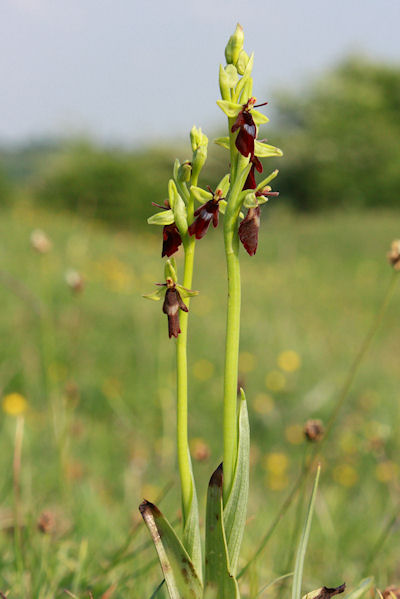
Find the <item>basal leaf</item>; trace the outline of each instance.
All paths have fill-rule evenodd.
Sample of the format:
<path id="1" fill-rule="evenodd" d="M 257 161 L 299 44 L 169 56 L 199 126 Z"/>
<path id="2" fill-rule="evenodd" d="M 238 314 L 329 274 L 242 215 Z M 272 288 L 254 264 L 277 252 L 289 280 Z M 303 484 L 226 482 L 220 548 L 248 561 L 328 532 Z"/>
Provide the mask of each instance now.
<path id="1" fill-rule="evenodd" d="M 240 599 L 239 591 L 237 582 L 230 570 L 228 552 L 224 528 L 223 518 L 222 493 L 222 465 L 220 465 L 213 474 L 209 483 L 207 499 L 206 530 L 205 559 L 205 584 L 204 599 Z"/>
<path id="2" fill-rule="evenodd" d="M 228 500 L 224 509 L 224 523 L 231 569 L 231 573 L 236 574 L 237 565 L 245 526 L 249 486 L 249 463 L 250 441 L 250 432 L 246 398 L 243 390 L 241 388 L 241 399 L 238 416 L 238 450 L 236 463 L 232 487 Z"/>
<path id="3" fill-rule="evenodd" d="M 192 482 L 192 499 L 190 505 L 189 512 L 187 516 L 183 532 L 183 543 L 192 561 L 198 575 L 200 581 L 202 582 L 202 555 L 200 531 L 199 517 L 197 496 L 193 472 L 191 471 Z M 192 470 L 191 459 L 190 461 L 190 469 Z M 191 292 L 196 294 L 197 292 Z"/>
<path id="4" fill-rule="evenodd" d="M 139 509 L 152 537 L 160 562 L 162 568 L 170 599 L 201 599 L 203 594 L 202 585 L 198 576 L 195 568 L 187 552 L 169 523 L 155 505 L 147 501 L 143 501 Z"/>

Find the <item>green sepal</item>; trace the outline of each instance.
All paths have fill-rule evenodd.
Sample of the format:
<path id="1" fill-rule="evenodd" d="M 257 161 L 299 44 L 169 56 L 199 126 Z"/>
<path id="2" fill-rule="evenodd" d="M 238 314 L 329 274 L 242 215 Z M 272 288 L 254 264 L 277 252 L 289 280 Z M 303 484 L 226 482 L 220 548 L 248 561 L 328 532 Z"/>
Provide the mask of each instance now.
<path id="1" fill-rule="evenodd" d="M 301 591 L 305 556 L 309 538 L 312 520 L 320 475 L 321 467 L 322 466 L 318 465 L 317 471 L 309 504 L 307 513 L 297 551 L 296 556 L 294 571 L 292 591 L 292 599 L 301 599 Z"/>
<path id="2" fill-rule="evenodd" d="M 271 145 L 266 144 L 262 142 L 255 140 L 254 152 L 257 157 L 264 158 L 272 156 L 283 156 L 283 151 L 278 148 Z"/>
<path id="3" fill-rule="evenodd" d="M 251 112 L 251 114 L 253 118 L 255 124 L 258 125 L 263 124 L 269 122 L 269 118 L 257 110 L 252 109 Z"/>
<path id="4" fill-rule="evenodd" d="M 142 295 L 142 297 L 147 299 L 155 301 L 159 301 L 165 293 L 166 289 L 165 287 L 160 287 L 160 288 L 153 292 L 154 293 L 146 294 Z"/>
<path id="5" fill-rule="evenodd" d="M 177 272 L 176 262 L 174 257 L 167 259 L 165 263 L 164 272 L 165 279 L 166 281 L 169 277 L 170 278 L 176 283 L 178 279 Z"/>
<path id="6" fill-rule="evenodd" d="M 237 72 L 241 75 L 244 75 L 246 68 L 247 65 L 249 61 L 249 57 L 245 50 L 241 50 L 236 65 Z"/>
<path id="7" fill-rule="evenodd" d="M 240 104 L 238 104 L 230 101 L 222 100 L 217 100 L 217 104 L 221 109 L 229 118 L 233 118 L 237 116 L 242 109 L 244 107 Z"/>
<path id="8" fill-rule="evenodd" d="M 202 204 L 203 204 L 212 199 L 213 195 L 209 192 L 199 187 L 195 186 L 191 186 L 190 191 L 194 198 Z"/>
<path id="9" fill-rule="evenodd" d="M 173 210 L 174 220 L 178 228 L 181 235 L 186 235 L 188 227 L 187 220 L 187 215 L 186 206 L 183 200 L 179 194 L 177 190 L 175 182 L 170 178 L 168 185 L 169 202 L 172 209 Z"/>
<path id="10" fill-rule="evenodd" d="M 232 486 L 229 496 L 224 509 L 224 521 L 230 565 L 230 572 L 235 576 L 237 567 L 243 535 L 245 527 L 249 487 L 249 466 L 250 444 L 250 431 L 246 398 L 243 389 L 241 389 L 241 398 L 238 416 L 238 446 L 236 462 Z"/>
<path id="11" fill-rule="evenodd" d="M 242 77 L 239 81 L 237 86 L 235 90 L 235 99 L 239 99 L 241 93 L 244 89 L 246 85 L 248 85 L 251 80 L 251 75 L 253 67 L 254 61 L 254 52 L 251 54 Z M 244 101 L 244 93 L 242 96 L 243 104 L 244 104 L 250 96 L 249 94 Z M 251 87 L 252 89 L 252 84 Z"/>
<path id="12" fill-rule="evenodd" d="M 171 209 L 169 209 L 157 213 L 151 216 L 147 219 L 147 223 L 151 225 L 159 225 L 163 226 L 171 224 L 174 222 L 174 217 L 173 213 Z"/>
<path id="13" fill-rule="evenodd" d="M 238 73 L 236 68 L 233 64 L 229 64 L 225 66 L 225 68 L 220 65 L 219 80 L 221 89 L 228 90 L 232 89 L 237 85 L 239 78 Z"/>
<path id="14" fill-rule="evenodd" d="M 212 476 L 209 483 L 207 498 L 206 527 L 205 554 L 205 582 L 204 599 L 240 599 L 237 581 L 231 573 L 226 539 L 225 535 L 224 524 L 222 498 L 222 463 L 215 471 Z"/>
<path id="15" fill-rule="evenodd" d="M 266 187 L 269 182 L 271 181 L 278 175 L 279 171 L 278 169 L 275 169 L 268 177 L 261 181 L 257 187 L 255 191 L 259 191 Z"/>
<path id="16" fill-rule="evenodd" d="M 254 192 L 247 192 L 245 196 L 243 202 L 243 206 L 246 208 L 253 208 L 258 206 L 259 202 L 258 203 L 258 198 L 256 197 Z"/>
<path id="17" fill-rule="evenodd" d="M 158 555 L 165 580 L 167 586 L 170 599 L 202 599 L 203 593 L 202 585 L 197 572 L 187 552 L 171 526 L 167 520 L 154 504 L 147 501 L 143 501 L 139 509 L 152 538 Z"/>
<path id="18" fill-rule="evenodd" d="M 214 143 L 221 146 L 222 147 L 229 150 L 230 148 L 229 137 L 220 137 L 215 139 L 214 138 L 213 143 Z"/>
<path id="19" fill-rule="evenodd" d="M 216 191 L 218 189 L 222 191 L 222 196 L 224 199 L 227 195 L 229 190 L 230 184 L 230 174 L 228 173 L 222 178 L 216 187 Z"/>
<path id="20" fill-rule="evenodd" d="M 182 298 L 182 299 L 194 297 L 198 295 L 199 295 L 199 291 L 195 290 L 190 290 L 186 288 L 179 284 L 176 284 L 176 288 L 177 288 Z"/>

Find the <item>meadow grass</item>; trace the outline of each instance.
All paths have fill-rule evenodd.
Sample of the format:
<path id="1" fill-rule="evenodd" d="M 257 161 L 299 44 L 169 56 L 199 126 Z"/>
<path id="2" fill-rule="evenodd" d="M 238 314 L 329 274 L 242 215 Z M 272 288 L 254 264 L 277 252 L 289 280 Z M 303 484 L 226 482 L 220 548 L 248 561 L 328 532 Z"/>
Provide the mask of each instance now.
<path id="1" fill-rule="evenodd" d="M 21 557 L 16 560 L 13 524 L 13 461 L 16 418 L 2 411 L 1 420 L 0 591 L 11 589 L 9 597 L 48 599 L 63 595 L 63 588 L 82 598 L 92 589 L 94 598 L 103 597 L 149 597 L 160 579 L 160 572 L 137 509 L 143 497 L 153 501 L 168 488 L 160 506 L 172 521 L 180 519 L 175 507 L 179 494 L 175 451 L 174 350 L 160 306 L 142 299 L 163 276 L 159 259 L 161 248 L 160 231 L 122 233 L 66 215 L 39 211 L 23 203 L 2 214 L 0 228 L 3 241 L 1 253 L 0 386 L 2 396 L 18 391 L 27 399 L 20 476 Z M 384 258 L 392 239 L 399 236 L 398 213 L 384 212 L 301 216 L 265 207 L 263 213 L 258 254 L 253 259 L 244 254 L 240 378 L 246 390 L 252 431 L 251 480 L 249 519 L 242 555 L 243 566 L 279 508 L 302 464 L 307 447 L 301 431 L 307 418 L 327 419 L 351 363 L 388 286 L 392 271 Z M 399 533 L 395 525 L 368 572 L 363 572 L 382 531 L 398 509 L 400 442 L 398 438 L 400 393 L 398 305 L 398 290 L 356 379 L 333 433 L 323 450 L 321 482 L 304 574 L 305 589 L 357 582 L 363 574 L 374 574 L 381 586 L 397 580 Z M 198 243 L 195 288 L 201 292 L 192 302 L 189 333 L 190 429 L 202 514 L 208 477 L 221 458 L 222 385 L 225 324 L 224 256 L 221 237 L 210 232 L 207 244 Z M 261 556 L 246 575 L 244 591 L 254 597 L 253 590 L 292 569 L 296 542 L 306 503 L 301 493 Z M 50 252 L 41 256 L 30 248 L 29 237 L 33 229 L 42 228 L 54 244 Z M 75 268 L 85 279 L 84 292 L 74 294 L 65 282 L 65 271 Z M 43 510 L 55 517 L 50 535 L 39 531 L 36 524 Z"/>

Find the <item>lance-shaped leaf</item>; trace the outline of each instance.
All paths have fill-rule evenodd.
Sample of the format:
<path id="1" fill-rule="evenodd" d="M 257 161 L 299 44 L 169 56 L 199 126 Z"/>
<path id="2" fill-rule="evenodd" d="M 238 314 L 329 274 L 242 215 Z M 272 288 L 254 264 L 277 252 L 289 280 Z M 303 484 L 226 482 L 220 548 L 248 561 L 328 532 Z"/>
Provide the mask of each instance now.
<path id="1" fill-rule="evenodd" d="M 321 467 L 319 464 L 318 467 L 311 496 L 307 514 L 299 544 L 296 555 L 292 592 L 292 599 L 301 599 L 301 590 L 305 556 L 309 538 L 313 514 Z"/>
<path id="2" fill-rule="evenodd" d="M 255 140 L 255 152 L 254 152 L 257 157 L 264 158 L 274 156 L 282 156 L 283 152 L 278 148 L 260 141 Z"/>
<path id="3" fill-rule="evenodd" d="M 203 591 L 201 583 L 194 566 L 188 554 L 174 531 L 169 523 L 155 505 L 147 501 L 143 501 L 139 508 L 142 516 L 148 528 L 156 549 L 169 593 L 170 599 L 201 599 Z"/>
<path id="4" fill-rule="evenodd" d="M 159 212 L 151 216 L 147 219 L 148 224 L 159 225 L 163 226 L 171 224 L 174 222 L 174 217 L 173 213 L 171 209 L 170 209 Z"/>
<path id="5" fill-rule="evenodd" d="M 207 497 L 206 532 L 205 557 L 205 584 L 204 599 L 240 599 L 238 585 L 236 580 L 230 571 L 229 558 L 224 528 L 222 498 L 222 463 L 215 471 L 210 480 Z"/>
<path id="6" fill-rule="evenodd" d="M 250 442 L 250 432 L 246 399 L 243 389 L 241 389 L 241 399 L 238 416 L 238 445 L 237 456 L 233 480 L 232 488 L 224 509 L 224 523 L 230 562 L 231 573 L 235 575 L 245 526 L 249 486 L 249 464 Z"/>
<path id="7" fill-rule="evenodd" d="M 197 495 L 192 468 L 191 460 L 189 460 L 190 466 L 192 482 L 192 498 L 190 504 L 183 531 L 183 543 L 187 551 L 198 574 L 199 579 L 202 583 L 202 554 L 200 530 L 198 504 Z"/>

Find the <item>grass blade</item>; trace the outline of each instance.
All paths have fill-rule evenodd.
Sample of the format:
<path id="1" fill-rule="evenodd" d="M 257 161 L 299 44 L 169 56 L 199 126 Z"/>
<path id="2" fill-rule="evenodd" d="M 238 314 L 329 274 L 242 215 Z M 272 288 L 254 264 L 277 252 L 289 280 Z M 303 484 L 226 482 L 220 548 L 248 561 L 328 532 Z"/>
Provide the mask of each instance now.
<path id="1" fill-rule="evenodd" d="M 301 590 L 305 556 L 308 543 L 312 520 L 315 502 L 319 480 L 321 467 L 319 464 L 318 467 L 311 496 L 307 514 L 302 533 L 299 545 L 297 551 L 294 572 L 292 591 L 292 599 L 301 599 Z"/>

